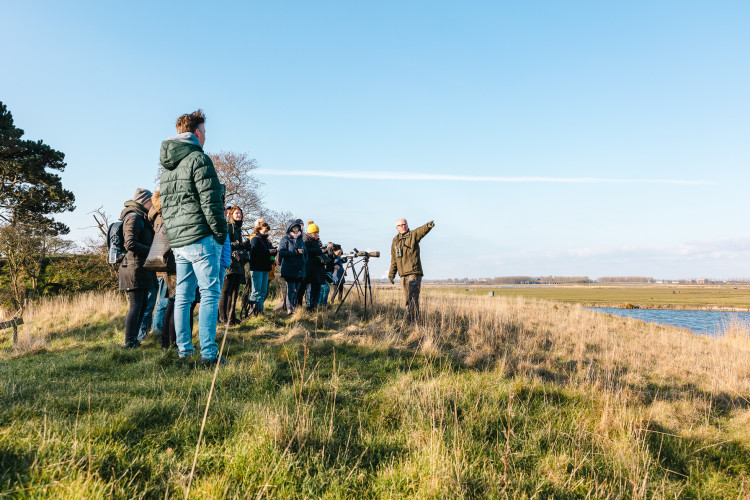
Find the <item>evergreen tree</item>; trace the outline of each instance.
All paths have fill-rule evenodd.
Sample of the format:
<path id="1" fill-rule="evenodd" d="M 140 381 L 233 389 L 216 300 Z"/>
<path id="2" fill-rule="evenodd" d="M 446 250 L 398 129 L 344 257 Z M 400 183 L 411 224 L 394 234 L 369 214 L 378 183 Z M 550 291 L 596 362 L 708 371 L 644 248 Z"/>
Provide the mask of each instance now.
<path id="1" fill-rule="evenodd" d="M 75 198 L 73 193 L 63 188 L 61 178 L 54 171 L 62 172 L 66 166 L 63 153 L 53 149 L 41 141 L 23 140 L 24 130 L 15 127 L 12 116 L 4 104 L 0 101 L 0 223 L 13 226 L 24 226 L 51 236 L 68 233 L 69 229 L 66 225 L 55 221 L 50 215 L 73 210 Z"/>

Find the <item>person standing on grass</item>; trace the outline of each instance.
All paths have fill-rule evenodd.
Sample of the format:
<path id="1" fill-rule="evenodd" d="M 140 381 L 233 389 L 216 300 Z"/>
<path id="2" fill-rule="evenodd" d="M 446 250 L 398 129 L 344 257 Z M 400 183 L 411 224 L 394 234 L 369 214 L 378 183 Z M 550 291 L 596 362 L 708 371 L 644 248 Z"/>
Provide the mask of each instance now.
<path id="1" fill-rule="evenodd" d="M 199 289 L 201 298 L 199 314 L 199 337 L 202 361 L 206 364 L 226 361 L 219 358 L 216 332 L 218 315 L 220 258 L 223 244 L 227 236 L 227 223 L 224 217 L 222 202 L 222 189 L 213 163 L 203 150 L 206 137 L 205 116 L 200 109 L 192 113 L 179 116 L 176 125 L 178 135 L 169 138 L 161 143 L 160 161 L 164 169 L 161 180 L 162 213 L 169 241 L 175 256 L 177 280 L 175 304 L 175 324 L 179 359 L 187 359 L 192 356 L 194 350 L 191 339 L 190 322 L 190 308 L 195 296 L 196 284 Z"/>
<path id="2" fill-rule="evenodd" d="M 345 282 L 345 265 L 348 260 L 347 257 L 343 257 L 343 251 L 340 245 L 336 244 L 334 246 L 333 276 L 332 293 L 331 291 L 330 303 L 333 304 L 338 295 L 339 302 L 343 302 L 343 290 Z"/>
<path id="3" fill-rule="evenodd" d="M 310 219 L 307 226 L 307 233 L 302 237 L 307 250 L 308 258 L 306 265 L 306 275 L 300 292 L 305 294 L 306 305 L 308 311 L 313 311 L 319 306 L 321 291 L 321 286 L 324 281 L 325 271 L 324 267 L 326 258 L 323 253 L 319 238 L 319 227 Z"/>
<path id="4" fill-rule="evenodd" d="M 148 304 L 148 292 L 157 288 L 156 274 L 143 268 L 153 240 L 154 232 L 148 217 L 148 213 L 152 206 L 152 194 L 149 190 L 138 188 L 135 192 L 133 199 L 126 202 L 120 218 L 122 222 L 123 244 L 126 253 L 120 265 L 118 272 L 119 289 L 127 292 L 129 303 L 129 310 L 126 317 L 124 347 L 129 348 L 139 347 L 138 333 Z"/>
<path id="5" fill-rule="evenodd" d="M 401 278 L 405 302 L 408 312 L 407 319 L 408 323 L 416 323 L 419 318 L 419 299 L 423 274 L 420 255 L 420 242 L 435 225 L 433 220 L 413 231 L 410 230 L 406 219 L 399 219 L 396 224 L 397 234 L 392 241 L 391 250 L 391 264 L 389 272 L 389 280 L 393 284 L 397 271 Z"/>
<path id="6" fill-rule="evenodd" d="M 241 308 L 239 318 L 243 320 L 248 318 L 251 311 L 250 296 L 252 292 L 252 270 L 248 261 L 243 267 L 245 279 L 245 284 L 240 295 Z M 253 238 L 257 235 L 260 228 L 265 223 L 264 219 L 260 218 L 255 221 L 253 231 L 247 239 L 247 244 L 249 245 Z M 269 280 L 272 279 L 269 274 Z"/>
<path id="7" fill-rule="evenodd" d="M 278 249 L 279 258 L 281 259 L 281 275 L 287 283 L 287 291 L 285 299 L 286 308 L 289 315 L 293 313 L 297 304 L 297 297 L 306 272 L 306 265 L 308 257 L 306 246 L 302 240 L 302 233 L 300 221 L 292 220 L 287 223 L 286 235 L 280 241 Z"/>
<path id="8" fill-rule="evenodd" d="M 268 291 L 269 274 L 274 264 L 274 257 L 277 251 L 268 239 L 270 230 L 270 226 L 264 222 L 260 227 L 256 229 L 256 233 L 250 242 L 250 264 L 251 273 L 252 293 L 250 297 L 251 313 L 255 316 L 263 314 L 264 304 Z"/>
<path id="9" fill-rule="evenodd" d="M 246 259 L 246 251 L 248 246 L 242 239 L 242 226 L 244 215 L 240 207 L 234 206 L 229 210 L 227 218 L 230 245 L 232 250 L 231 257 L 231 263 L 230 267 L 227 271 L 223 285 L 219 305 L 219 323 L 229 323 L 230 326 L 238 323 L 236 315 L 236 303 L 239 292 L 240 285 L 245 283 L 244 263 Z"/>

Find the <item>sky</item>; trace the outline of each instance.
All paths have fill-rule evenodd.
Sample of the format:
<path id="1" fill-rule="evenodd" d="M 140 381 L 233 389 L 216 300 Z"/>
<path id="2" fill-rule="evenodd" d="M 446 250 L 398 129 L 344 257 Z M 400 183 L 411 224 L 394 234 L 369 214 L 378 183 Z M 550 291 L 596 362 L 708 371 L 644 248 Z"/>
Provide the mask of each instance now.
<path id="1" fill-rule="evenodd" d="M 96 233 L 91 212 L 99 207 L 116 216 L 138 186 L 155 190 L 160 142 L 173 134 L 176 117 L 201 107 L 206 114 L 206 152 L 234 151 L 257 159 L 265 205 L 320 225 L 322 240 L 384 253 L 370 264 L 373 278 L 386 277 L 396 219 L 405 217 L 413 229 L 433 219 L 436 226 L 420 245 L 426 279 L 520 275 L 611 276 L 633 275 L 666 278 L 750 278 L 750 241 L 747 187 L 750 180 L 750 3 L 742 1 L 699 1 L 369 2 L 66 2 L 11 0 L 2 5 L 5 46 L 0 55 L 0 95 L 27 139 L 40 139 L 67 155 L 62 184 L 76 195 L 76 210 L 56 217 L 71 227 L 70 239 L 81 240 Z"/>

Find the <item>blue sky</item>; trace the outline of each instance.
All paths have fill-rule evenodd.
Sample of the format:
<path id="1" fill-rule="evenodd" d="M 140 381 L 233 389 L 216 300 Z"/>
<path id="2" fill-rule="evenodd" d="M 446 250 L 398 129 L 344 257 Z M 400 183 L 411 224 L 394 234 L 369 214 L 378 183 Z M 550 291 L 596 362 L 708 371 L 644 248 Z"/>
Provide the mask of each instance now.
<path id="1" fill-rule="evenodd" d="M 0 97 L 28 138 L 41 139 L 67 155 L 63 183 L 77 195 L 77 211 L 58 217 L 71 226 L 75 240 L 93 232 L 90 212 L 101 205 L 115 215 L 137 187 L 154 188 L 160 141 L 173 134 L 176 116 L 200 107 L 207 113 L 207 151 L 243 151 L 258 160 L 266 205 L 318 223 L 322 239 L 387 252 L 399 217 L 406 217 L 413 228 L 434 218 L 437 226 L 421 245 L 426 278 L 520 275 L 647 275 L 659 278 L 750 277 L 750 242 L 746 188 L 750 179 L 750 98 L 750 5 L 746 2 L 416 2 L 310 2 L 174 3 L 48 2 L 11 0 L 2 7 L 6 47 L 0 55 Z M 373 263 L 374 277 L 386 274 L 388 258 Z"/>

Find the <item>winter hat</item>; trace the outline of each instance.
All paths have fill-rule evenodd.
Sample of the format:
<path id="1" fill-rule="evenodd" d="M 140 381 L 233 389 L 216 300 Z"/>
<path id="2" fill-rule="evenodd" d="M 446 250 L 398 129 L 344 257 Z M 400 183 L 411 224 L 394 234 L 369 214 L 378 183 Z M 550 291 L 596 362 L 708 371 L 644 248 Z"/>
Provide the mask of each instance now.
<path id="1" fill-rule="evenodd" d="M 138 188 L 133 196 L 132 201 L 141 205 L 145 206 L 152 197 L 152 193 L 148 190 L 142 188 Z"/>
<path id="2" fill-rule="evenodd" d="M 309 221 L 308 222 L 307 229 L 307 233 L 319 233 L 319 227 L 311 220 Z"/>

